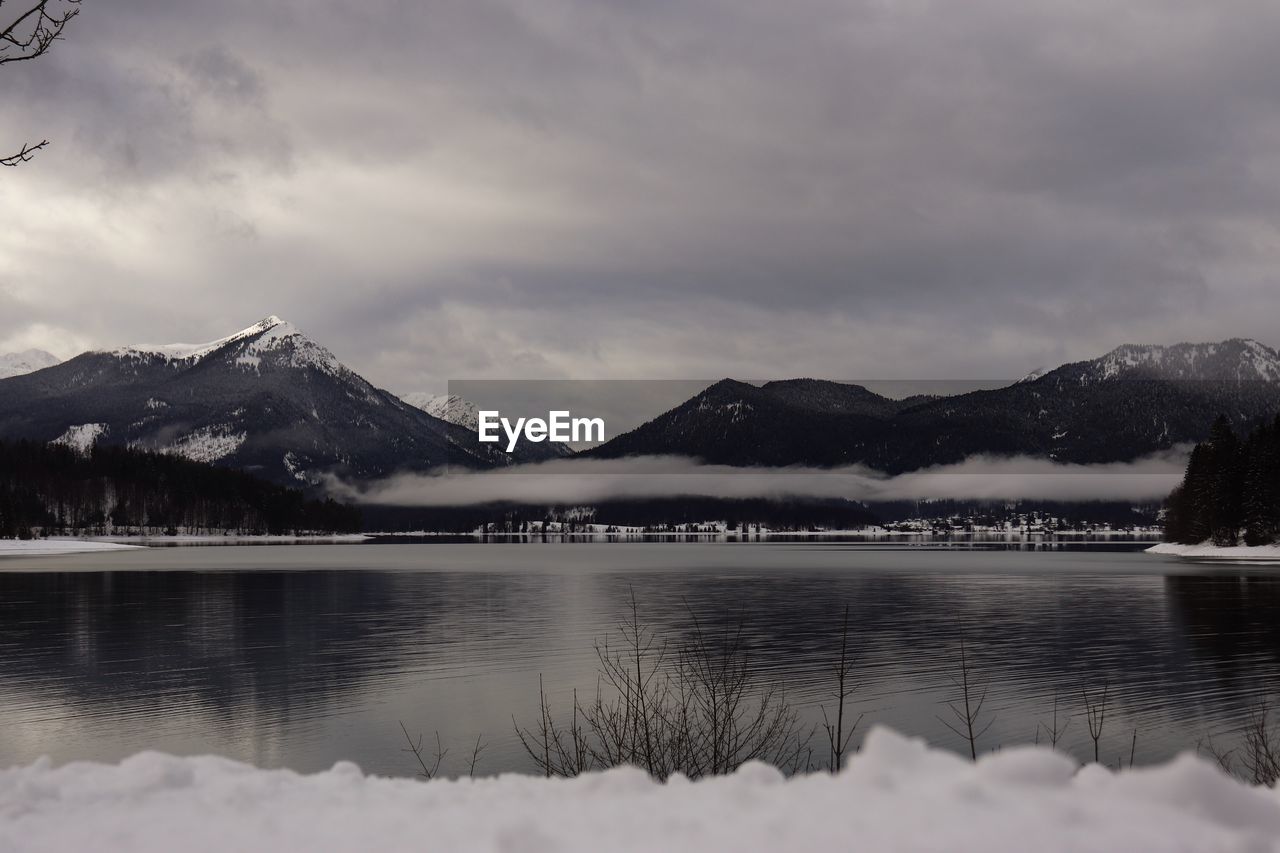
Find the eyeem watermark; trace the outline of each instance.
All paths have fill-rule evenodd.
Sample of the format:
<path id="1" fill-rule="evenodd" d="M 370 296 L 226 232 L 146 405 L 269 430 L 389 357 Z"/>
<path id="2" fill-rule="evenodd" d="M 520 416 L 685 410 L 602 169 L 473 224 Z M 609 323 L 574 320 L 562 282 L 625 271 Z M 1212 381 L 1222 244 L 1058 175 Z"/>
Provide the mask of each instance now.
<path id="1" fill-rule="evenodd" d="M 477 424 L 478 440 L 483 443 L 497 443 L 502 440 L 498 432 L 499 426 L 507 438 L 506 453 L 512 453 L 521 439 L 536 443 L 547 441 L 564 443 L 575 442 L 603 442 L 605 438 L 605 427 L 603 418 L 573 418 L 568 410 L 555 410 L 548 412 L 548 418 L 517 418 L 514 424 L 495 410 L 479 410 Z"/>

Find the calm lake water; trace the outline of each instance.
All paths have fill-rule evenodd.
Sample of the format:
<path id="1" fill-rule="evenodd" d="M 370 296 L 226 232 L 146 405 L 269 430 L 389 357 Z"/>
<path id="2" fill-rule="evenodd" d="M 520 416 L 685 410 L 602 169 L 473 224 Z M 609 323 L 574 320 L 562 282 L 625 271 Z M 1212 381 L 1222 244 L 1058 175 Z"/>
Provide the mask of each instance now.
<path id="1" fill-rule="evenodd" d="M 1165 759 L 1208 736 L 1228 745 L 1253 704 L 1280 683 L 1280 574 L 1264 568 L 1190 565 L 1133 552 L 1088 550 L 1047 552 L 929 549 L 847 544 L 401 544 L 171 548 L 113 554 L 0 560 L 0 767 L 38 758 L 114 760 L 143 749 L 225 755 L 257 764 L 315 771 L 347 758 L 376 773 L 411 774 L 399 725 L 439 736 L 450 751 L 444 770 L 461 773 L 477 734 L 490 744 L 479 761 L 482 773 L 532 769 L 512 733 L 512 715 L 529 722 L 536 717 L 539 675 L 562 706 L 574 687 L 590 692 L 596 683 L 593 641 L 612 631 L 634 592 L 644 617 L 673 640 L 688 628 L 690 609 L 705 621 L 745 618 L 755 658 L 811 720 L 826 697 L 843 607 L 850 604 L 858 689 L 851 703 L 866 727 L 879 722 L 958 750 L 964 745 L 942 725 L 961 630 L 996 719 L 979 746 L 988 749 L 1028 742 L 1051 714 L 1056 689 L 1071 720 L 1063 746 L 1081 758 L 1092 753 L 1079 689 L 1110 684 L 1102 749 L 1104 761 L 1128 756 L 1135 728 L 1139 763 Z"/>

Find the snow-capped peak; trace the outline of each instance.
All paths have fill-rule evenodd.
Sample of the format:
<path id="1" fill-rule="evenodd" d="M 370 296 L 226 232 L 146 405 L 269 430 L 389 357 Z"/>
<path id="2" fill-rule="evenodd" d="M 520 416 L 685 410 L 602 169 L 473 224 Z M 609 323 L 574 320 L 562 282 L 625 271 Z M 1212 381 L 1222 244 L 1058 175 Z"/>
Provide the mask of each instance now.
<path id="1" fill-rule="evenodd" d="M 180 343 L 160 344 L 142 344 L 123 347 L 111 351 L 112 355 L 123 356 L 156 355 L 171 361 L 197 361 L 204 356 L 232 342 L 249 338 L 270 330 L 287 327 L 290 332 L 297 333 L 297 329 L 273 314 L 256 323 L 231 335 L 209 342 L 197 344 Z"/>
<path id="2" fill-rule="evenodd" d="M 275 315 L 271 315 L 231 335 L 207 343 L 195 344 L 178 343 L 154 345 L 148 344 L 130 346 L 112 350 L 111 354 L 122 358 L 159 357 L 176 366 L 191 366 L 212 353 L 222 351 L 231 345 L 241 343 L 240 347 L 230 352 L 236 365 L 244 369 L 259 370 L 264 358 L 269 358 L 278 365 L 290 367 L 312 367 L 337 375 L 345 369 L 330 351 L 306 337 L 297 327 Z"/>
<path id="3" fill-rule="evenodd" d="M 1015 384 L 1019 384 L 1033 382 L 1041 378 L 1051 371 L 1049 368 L 1042 367 L 1034 370 L 1027 374 L 1016 382 Z"/>
<path id="4" fill-rule="evenodd" d="M 1255 381 L 1280 382 L 1280 353 L 1253 339 L 1234 338 L 1216 343 L 1182 343 L 1168 346 L 1124 344 L 1090 364 L 1097 378 L 1106 379 L 1137 372 L 1165 379 Z"/>
<path id="5" fill-rule="evenodd" d="M 34 349 L 29 349 L 21 352 L 0 354 L 0 379 L 26 374 L 60 363 L 60 359 L 44 350 Z"/>
<path id="6" fill-rule="evenodd" d="M 478 407 L 470 401 L 457 395 L 431 395 L 424 392 L 411 392 L 400 397 L 404 402 L 442 420 L 473 430 L 478 429 Z"/>

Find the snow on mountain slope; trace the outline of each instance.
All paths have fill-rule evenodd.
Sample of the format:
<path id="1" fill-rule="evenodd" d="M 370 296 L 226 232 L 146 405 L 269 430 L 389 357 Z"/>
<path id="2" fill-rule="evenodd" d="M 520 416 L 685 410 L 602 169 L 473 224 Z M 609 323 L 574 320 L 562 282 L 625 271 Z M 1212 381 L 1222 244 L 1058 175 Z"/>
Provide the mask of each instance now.
<path id="1" fill-rule="evenodd" d="M 387 476 L 401 470 L 426 471 L 445 465 L 484 467 L 510 464 L 510 458 L 494 459 L 488 446 L 480 446 L 474 432 L 430 416 L 376 387 L 338 361 L 332 353 L 277 316 L 270 316 L 232 335 L 202 344 L 139 345 L 86 353 L 38 373 L 4 380 L 4 393 L 0 393 L 0 438 L 58 440 L 81 448 L 104 442 L 135 447 L 247 470 L 280 482 L 316 484 L 329 474 L 355 480 Z"/>
<path id="2" fill-rule="evenodd" d="M 454 425 L 465 431 L 471 436 L 475 436 L 478 430 L 479 408 L 475 403 L 458 395 L 433 395 L 422 392 L 410 392 L 399 398 L 405 403 L 441 420 Z M 539 443 L 521 442 L 514 453 L 507 454 L 500 444 L 480 444 L 488 458 L 501 464 L 538 461 L 573 456 L 573 450 L 564 444 L 556 442 L 545 442 Z"/>
<path id="3" fill-rule="evenodd" d="M 158 448 L 160 452 L 183 457 L 195 461 L 210 463 L 216 462 L 235 453 L 247 439 L 247 433 L 243 431 L 235 432 L 225 425 L 202 427 L 180 437 L 170 445 Z"/>
<path id="4" fill-rule="evenodd" d="M 107 425 L 102 423 L 73 424 L 61 435 L 49 443 L 63 445 L 71 448 L 82 454 L 87 454 L 102 436 L 109 431 Z"/>
<path id="5" fill-rule="evenodd" d="M 0 379 L 26 374 L 58 364 L 60 360 L 55 356 L 43 350 L 35 349 L 29 349 L 21 352 L 0 354 Z"/>
<path id="6" fill-rule="evenodd" d="M 297 327 L 272 314 L 249 327 L 226 337 L 202 344 L 140 344 L 111 350 L 110 354 L 123 358 L 141 358 L 156 357 L 181 366 L 190 366 L 210 355 L 231 347 L 234 354 L 234 363 L 243 368 L 259 370 L 264 358 L 275 359 L 284 366 L 297 367 L 313 367 L 335 375 L 346 369 L 331 352 L 304 335 Z"/>
<path id="7" fill-rule="evenodd" d="M 424 392 L 411 392 L 400 397 L 403 401 L 447 422 L 475 431 L 478 427 L 478 405 L 458 395 L 431 395 Z"/>
<path id="8" fill-rule="evenodd" d="M 1076 365 L 1085 369 L 1082 377 L 1094 382 L 1118 378 L 1154 378 L 1170 380 L 1280 382 L 1280 353 L 1254 340 L 1237 338 L 1215 343 L 1184 343 L 1167 346 L 1125 344 L 1098 359 Z"/>
<path id="9" fill-rule="evenodd" d="M 114 355 L 125 357 L 136 356 L 158 356 L 173 361 L 197 361 L 204 356 L 232 342 L 252 337 L 280 325 L 288 325 L 274 314 L 249 327 L 233 334 L 217 340 L 201 344 L 172 343 L 168 344 L 142 344 L 117 348 L 108 352 Z"/>

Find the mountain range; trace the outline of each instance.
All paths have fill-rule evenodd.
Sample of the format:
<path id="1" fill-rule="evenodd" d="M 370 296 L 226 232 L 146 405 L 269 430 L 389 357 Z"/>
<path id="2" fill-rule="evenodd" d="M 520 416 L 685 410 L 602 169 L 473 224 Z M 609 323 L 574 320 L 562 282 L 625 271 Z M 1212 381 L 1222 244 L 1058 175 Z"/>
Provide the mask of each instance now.
<path id="1" fill-rule="evenodd" d="M 891 473 L 960 461 L 974 454 L 1029 455 L 1076 463 L 1124 461 L 1204 438 L 1215 416 L 1224 413 L 1243 426 L 1280 412 L 1280 353 L 1254 340 L 1234 339 L 1218 343 L 1120 347 L 1099 358 L 1037 372 L 1005 387 L 948 396 L 885 397 L 859 385 L 814 379 L 793 379 L 756 384 L 723 379 L 667 412 L 582 454 L 591 457 L 677 454 L 734 466 L 841 465 L 860 463 Z M 153 450 L 249 471 L 284 484 L 318 485 L 330 474 L 353 480 L 377 479 L 398 471 L 427 471 L 445 464 L 481 469 L 561 457 L 571 452 L 558 444 L 522 442 L 512 455 L 476 440 L 476 405 L 458 396 L 409 394 L 403 399 L 374 386 L 286 321 L 273 316 L 225 338 L 202 344 L 141 345 L 85 353 L 61 363 L 46 353 L 23 353 L 0 362 L 24 373 L 0 379 L 0 438 L 64 443 L 85 451 L 97 442 Z"/>
<path id="2" fill-rule="evenodd" d="M 1124 345 L 1097 359 L 1069 364 L 1031 375 L 1006 387 L 941 397 L 886 398 L 858 385 L 801 378 L 756 385 L 725 379 L 664 414 L 585 453 L 606 458 L 656 454 L 688 455 L 713 463 L 741 466 L 833 466 L 859 463 L 891 473 L 956 462 L 976 454 L 1037 456 L 1079 464 L 1127 461 L 1181 444 L 1202 440 L 1216 415 L 1225 414 L 1240 424 L 1271 418 L 1280 410 L 1280 354 L 1254 340 L 1234 339 L 1219 343 L 1160 346 Z"/>

